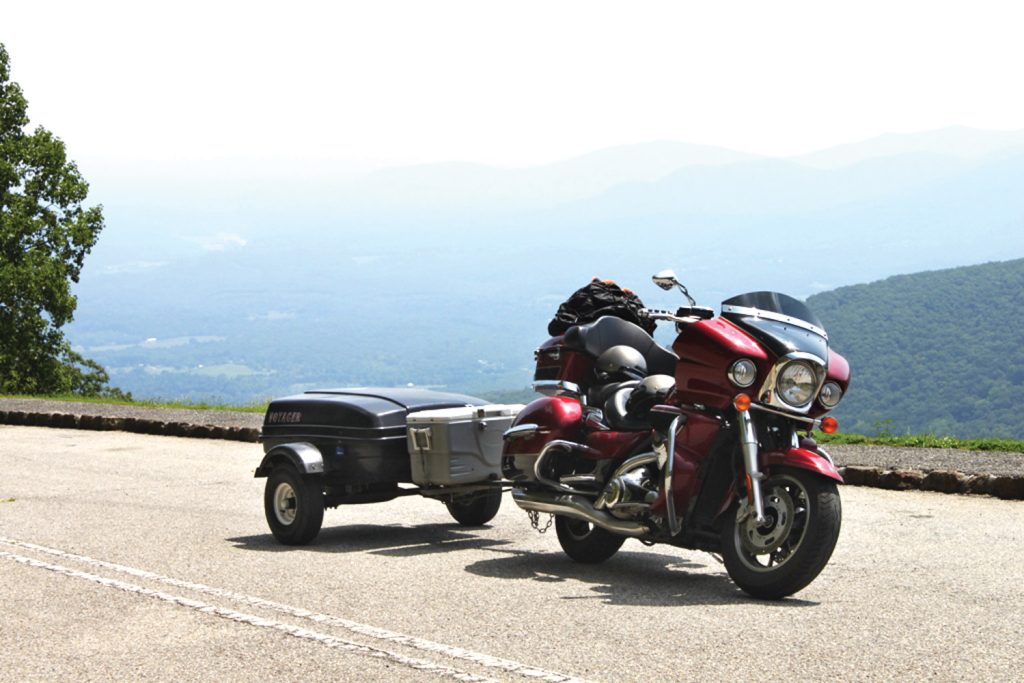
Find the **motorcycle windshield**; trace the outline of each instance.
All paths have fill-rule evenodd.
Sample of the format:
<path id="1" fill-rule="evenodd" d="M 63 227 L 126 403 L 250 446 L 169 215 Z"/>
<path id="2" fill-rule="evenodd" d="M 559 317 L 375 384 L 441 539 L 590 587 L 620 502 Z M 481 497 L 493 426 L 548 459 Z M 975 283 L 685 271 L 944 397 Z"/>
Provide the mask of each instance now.
<path id="1" fill-rule="evenodd" d="M 782 293 L 762 291 L 743 294 L 730 298 L 722 303 L 722 316 L 747 332 L 777 356 L 796 352 L 811 353 L 827 363 L 828 355 L 827 335 L 819 319 L 803 302 Z"/>

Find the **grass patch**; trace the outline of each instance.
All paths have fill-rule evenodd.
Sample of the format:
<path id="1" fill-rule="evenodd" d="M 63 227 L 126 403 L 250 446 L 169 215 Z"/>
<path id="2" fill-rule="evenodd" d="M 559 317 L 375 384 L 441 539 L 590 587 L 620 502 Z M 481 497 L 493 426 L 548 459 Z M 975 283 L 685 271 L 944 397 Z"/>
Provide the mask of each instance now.
<path id="1" fill-rule="evenodd" d="M 986 438 L 962 439 L 946 436 L 925 435 L 883 436 L 869 436 L 845 433 L 828 435 L 816 433 L 814 438 L 824 444 L 859 445 L 877 445 L 903 447 L 957 449 L 981 451 L 998 451 L 1024 453 L 1024 441 Z"/>
<path id="2" fill-rule="evenodd" d="M 0 503 L 11 503 L 16 502 L 16 498 L 11 497 L 11 498 L 4 499 L 0 499 Z"/>
<path id="3" fill-rule="evenodd" d="M 0 398 L 19 399 L 35 399 L 70 402 L 150 408 L 156 408 L 190 410 L 204 410 L 261 413 L 265 412 L 268 402 L 257 402 L 240 405 L 230 405 L 221 403 L 200 401 L 177 401 L 158 399 L 123 399 L 107 397 L 87 397 L 72 395 L 58 395 L 52 396 L 4 395 Z"/>

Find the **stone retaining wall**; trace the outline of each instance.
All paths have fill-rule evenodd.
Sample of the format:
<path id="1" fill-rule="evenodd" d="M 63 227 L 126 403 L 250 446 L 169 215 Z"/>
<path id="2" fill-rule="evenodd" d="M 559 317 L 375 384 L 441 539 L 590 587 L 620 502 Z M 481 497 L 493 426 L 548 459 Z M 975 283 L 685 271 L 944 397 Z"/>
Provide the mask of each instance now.
<path id="1" fill-rule="evenodd" d="M 948 493 L 973 494 L 985 494 L 1004 499 L 1024 500 L 1024 476 L 998 476 L 987 474 L 966 474 L 961 472 L 951 471 L 886 470 L 870 467 L 846 466 L 838 468 L 847 484 L 897 490 L 921 490 Z"/>
<path id="2" fill-rule="evenodd" d="M 92 415 L 80 415 L 65 413 L 41 413 L 22 411 L 0 411 L 0 424 L 106 431 L 121 431 L 151 435 L 221 439 L 248 442 L 258 442 L 259 430 L 254 428 L 199 425 L 181 422 L 168 422 L 144 418 L 124 417 L 108 417 Z"/>

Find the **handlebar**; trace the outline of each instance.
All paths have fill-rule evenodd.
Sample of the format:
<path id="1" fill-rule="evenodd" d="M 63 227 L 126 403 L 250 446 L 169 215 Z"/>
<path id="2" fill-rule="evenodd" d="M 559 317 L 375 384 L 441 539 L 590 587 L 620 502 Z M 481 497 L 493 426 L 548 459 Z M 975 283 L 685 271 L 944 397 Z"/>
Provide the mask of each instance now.
<path id="1" fill-rule="evenodd" d="M 643 309 L 644 316 L 653 320 L 665 320 L 678 323 L 683 322 L 691 322 L 695 319 L 705 320 L 713 318 L 715 314 L 714 310 L 708 307 L 696 306 L 683 306 L 673 312 L 665 309 Z"/>

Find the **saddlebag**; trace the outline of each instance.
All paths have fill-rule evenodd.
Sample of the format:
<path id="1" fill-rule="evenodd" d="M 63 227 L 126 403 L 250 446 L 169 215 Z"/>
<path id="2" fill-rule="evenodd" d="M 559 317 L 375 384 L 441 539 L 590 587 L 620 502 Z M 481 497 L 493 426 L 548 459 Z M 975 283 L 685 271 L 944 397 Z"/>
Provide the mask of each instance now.
<path id="1" fill-rule="evenodd" d="M 463 408 L 487 405 L 486 401 L 470 396 L 419 389 L 388 389 L 345 389 L 314 391 L 273 401 L 268 408 L 260 437 L 265 453 L 280 444 L 300 442 L 312 443 L 320 452 L 324 462 L 324 474 L 329 484 L 354 485 L 381 483 L 412 483 L 410 456 L 407 446 L 406 421 L 410 412 L 432 409 Z"/>
<path id="2" fill-rule="evenodd" d="M 467 484 L 500 479 L 503 435 L 523 406 L 493 404 L 483 406 L 440 409 L 413 412 L 408 415 L 407 441 L 413 482 L 422 486 Z"/>

